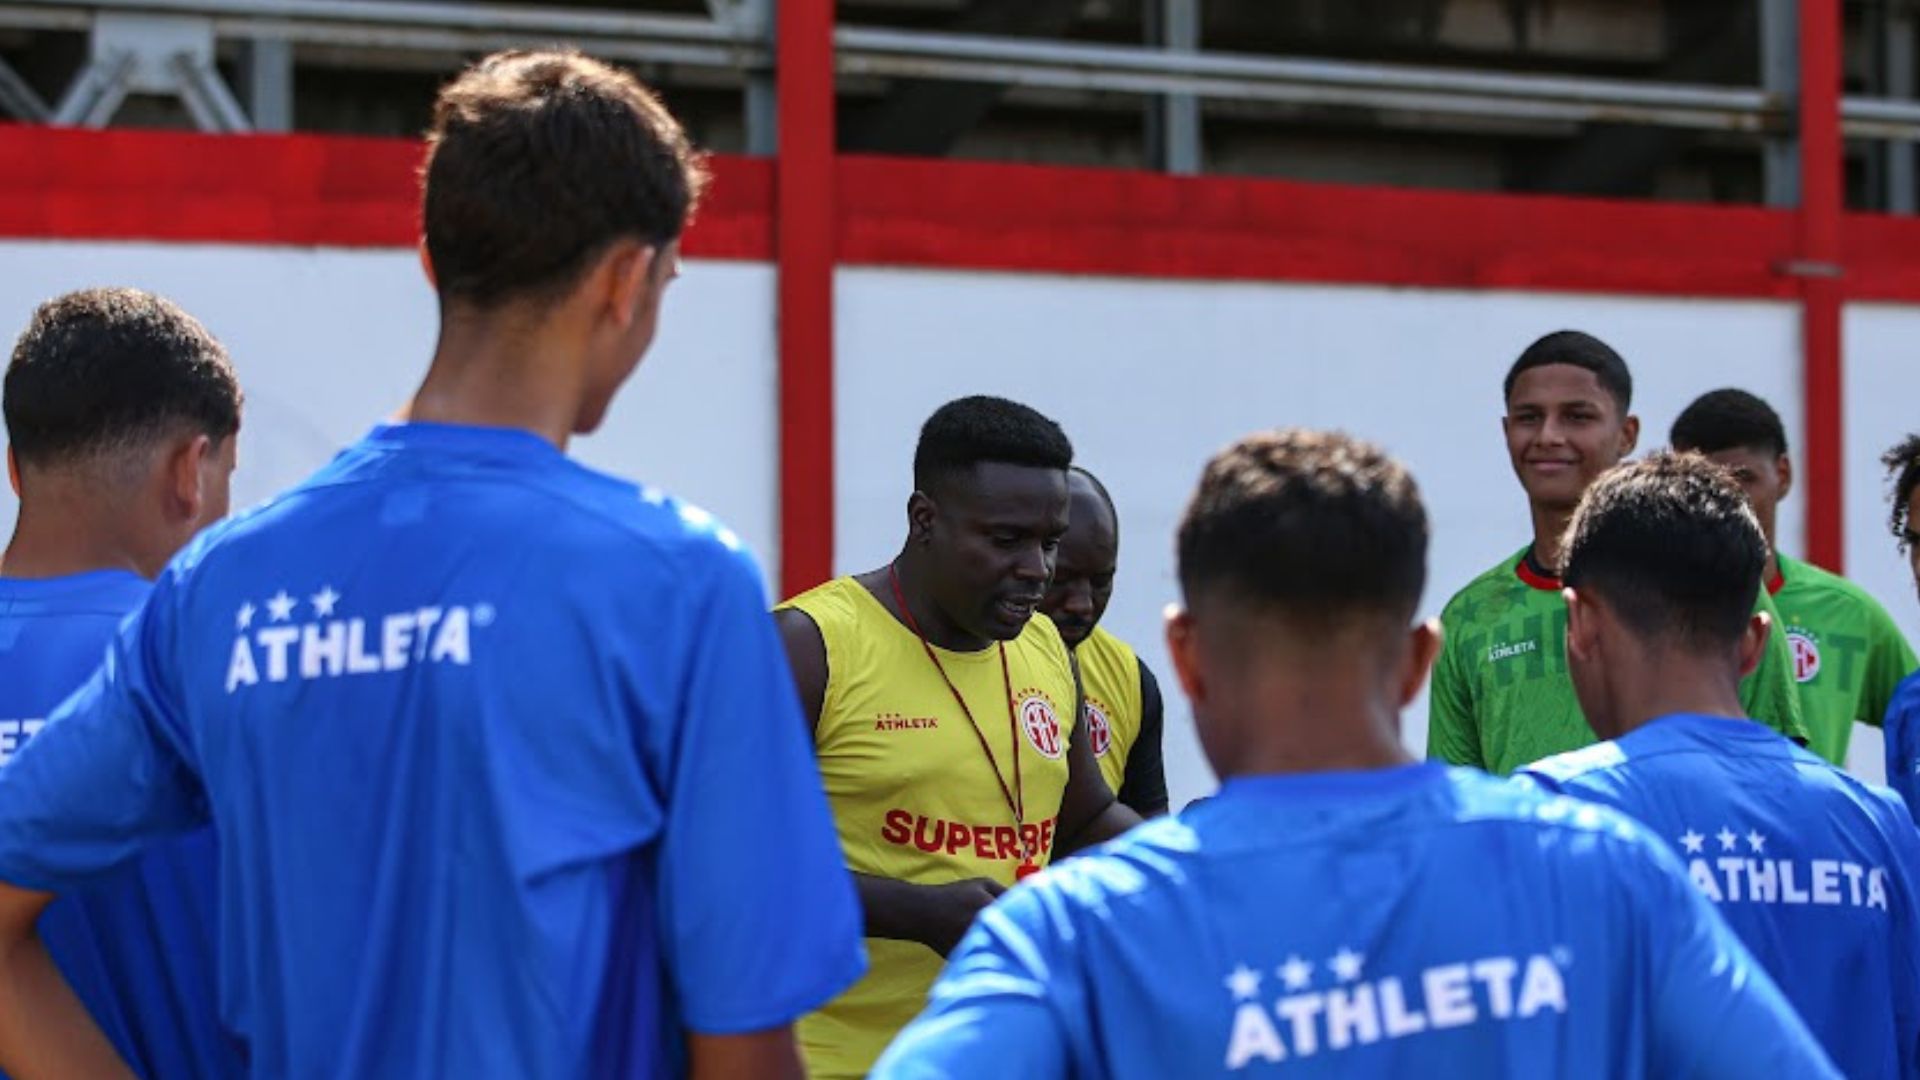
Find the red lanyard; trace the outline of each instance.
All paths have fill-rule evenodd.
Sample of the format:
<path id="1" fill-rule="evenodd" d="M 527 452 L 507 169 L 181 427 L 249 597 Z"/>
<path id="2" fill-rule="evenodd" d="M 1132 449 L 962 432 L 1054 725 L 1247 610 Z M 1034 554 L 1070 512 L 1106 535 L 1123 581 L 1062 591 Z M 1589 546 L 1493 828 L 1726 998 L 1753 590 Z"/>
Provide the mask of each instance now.
<path id="1" fill-rule="evenodd" d="M 1014 785 L 1009 789 L 988 741 L 965 700 L 949 676 L 919 627 L 907 603 L 894 564 L 889 564 L 889 575 L 893 593 L 904 620 L 922 646 L 923 650 L 967 719 L 989 764 L 1015 822 L 1015 833 L 1022 855 L 1022 862 L 1016 871 L 1016 878 L 1024 878 L 1038 871 L 1033 850 L 1024 833 L 1024 797 L 1020 764 L 1018 720 L 1014 706 L 1009 666 L 1004 642 L 996 642 L 1002 667 L 1009 723 Z"/>

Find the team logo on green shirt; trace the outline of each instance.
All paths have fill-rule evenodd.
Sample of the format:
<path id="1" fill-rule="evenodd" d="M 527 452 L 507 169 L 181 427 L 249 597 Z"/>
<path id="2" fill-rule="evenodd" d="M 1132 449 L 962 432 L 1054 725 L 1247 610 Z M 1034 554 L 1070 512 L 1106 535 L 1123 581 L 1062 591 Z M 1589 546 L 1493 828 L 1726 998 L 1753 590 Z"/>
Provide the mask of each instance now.
<path id="1" fill-rule="evenodd" d="M 1798 683 L 1804 684 L 1813 680 L 1821 671 L 1821 655 L 1817 639 L 1812 632 L 1802 627 L 1795 626 L 1788 629 L 1786 635 L 1792 657 L 1794 677 Z"/>

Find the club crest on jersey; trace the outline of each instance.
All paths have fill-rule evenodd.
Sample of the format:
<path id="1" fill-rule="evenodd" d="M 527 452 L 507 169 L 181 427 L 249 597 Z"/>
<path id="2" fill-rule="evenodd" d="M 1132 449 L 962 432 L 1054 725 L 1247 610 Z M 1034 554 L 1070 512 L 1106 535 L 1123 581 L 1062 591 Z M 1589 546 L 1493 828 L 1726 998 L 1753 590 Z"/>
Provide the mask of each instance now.
<path id="1" fill-rule="evenodd" d="M 1084 716 L 1092 749 L 1096 757 L 1104 757 L 1112 746 L 1112 735 L 1109 719 L 1104 707 L 1091 698 L 1085 701 Z"/>
<path id="2" fill-rule="evenodd" d="M 1786 636 L 1792 657 L 1794 674 L 1798 683 L 1808 683 L 1818 675 L 1821 669 L 1821 656 L 1817 637 L 1810 631 L 1796 625 L 1787 629 Z"/>
<path id="3" fill-rule="evenodd" d="M 260 684 L 393 672 L 412 666 L 444 664 L 470 665 L 474 630 L 492 625 L 497 615 L 491 604 L 428 606 L 367 616 L 334 616 L 342 596 L 329 586 L 306 598 L 312 617 L 300 619 L 301 601 L 283 589 L 265 601 L 264 609 L 246 600 L 234 615 L 236 632 L 224 682 L 227 693 Z"/>
<path id="4" fill-rule="evenodd" d="M 1027 690 L 1020 696 L 1018 710 L 1021 726 L 1030 745 L 1048 759 L 1059 759 L 1064 752 L 1059 722 L 1052 703 L 1044 694 L 1036 690 Z"/>

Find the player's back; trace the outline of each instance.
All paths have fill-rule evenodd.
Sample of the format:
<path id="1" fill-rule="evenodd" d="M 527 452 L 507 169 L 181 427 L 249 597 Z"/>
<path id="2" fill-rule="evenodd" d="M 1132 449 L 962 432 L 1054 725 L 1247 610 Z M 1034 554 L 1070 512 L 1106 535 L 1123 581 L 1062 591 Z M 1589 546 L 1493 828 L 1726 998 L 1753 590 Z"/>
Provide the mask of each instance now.
<path id="1" fill-rule="evenodd" d="M 1920 841 L 1895 794 L 1851 777 L 1758 724 L 1743 720 L 1683 715 L 1658 719 L 1618 739 L 1535 764 L 1526 775 L 1569 794 L 1619 807 L 1661 836 L 1686 861 L 1691 877 L 1770 973 L 1849 1077 L 1912 1076 L 1920 1069 L 1920 895 Z"/>
<path id="2" fill-rule="evenodd" d="M 1740 980 L 1750 963 L 1665 854 L 1639 829 L 1611 811 L 1516 788 L 1472 772 L 1425 765 L 1385 771 L 1235 779 L 1214 798 L 1036 878 L 990 908 L 935 990 L 933 1007 L 899 1042 L 876 1076 L 964 1076 L 939 1054 L 921 1057 L 915 1037 L 1032 992 L 1061 1048 L 1056 1059 L 1023 1058 L 1029 1074 L 1092 1077 L 1197 1077 L 1266 1071 L 1299 1076 L 1626 1077 L 1681 1075 L 1827 1075 L 1815 1048 L 1766 979 Z M 1020 1021 L 988 1016 L 1009 1043 L 1021 1040 Z"/>
<path id="3" fill-rule="evenodd" d="M 765 615 L 757 577 L 733 537 L 699 512 L 582 468 L 527 432 L 413 424 L 378 429 L 311 480 L 197 545 L 168 575 L 185 730 L 222 833 L 239 898 L 225 941 L 235 1025 L 256 1035 L 256 1059 L 264 1075 L 507 1076 L 643 1075 L 672 1071 L 681 1022 L 669 968 L 721 959 L 668 956 L 654 929 L 697 914 L 655 908 L 660 889 L 689 888 L 659 856 L 663 834 L 696 826 L 668 818 L 667 802 L 696 778 L 682 775 L 683 744 L 710 737 L 748 740 L 781 715 L 739 716 L 739 729 L 707 735 L 675 722 L 706 679 L 784 678 L 749 651 L 737 671 L 700 671 L 690 658 L 705 637 L 760 639 L 716 624 L 722 611 Z M 743 776 L 737 812 L 750 816 L 786 795 L 779 780 Z M 806 760 L 798 719 L 791 745 L 761 746 L 772 761 Z M 795 826 L 830 851 L 825 811 Z M 752 851 L 714 851 L 706 859 L 753 861 Z"/>
<path id="4" fill-rule="evenodd" d="M 55 901 L 39 918 L 38 933 L 67 981 L 123 1057 L 143 1076 L 235 1077 L 245 1072 L 240 1048 L 218 1025 L 215 975 L 216 859 L 212 829 L 204 828 L 154 848 L 85 889 Z M 43 579 L 0 578 L 0 765 L 38 730 L 46 717 L 100 666 L 117 625 L 146 597 L 150 584 L 130 571 L 107 570 Z"/>

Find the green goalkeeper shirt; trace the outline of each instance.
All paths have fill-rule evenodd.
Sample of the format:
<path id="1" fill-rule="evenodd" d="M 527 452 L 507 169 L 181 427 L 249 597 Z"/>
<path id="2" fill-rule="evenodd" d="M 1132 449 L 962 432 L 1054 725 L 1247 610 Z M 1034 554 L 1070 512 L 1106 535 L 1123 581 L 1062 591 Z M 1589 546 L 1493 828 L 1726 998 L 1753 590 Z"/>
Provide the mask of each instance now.
<path id="1" fill-rule="evenodd" d="M 1914 653 L 1887 612 L 1858 585 L 1820 568 L 1779 554 L 1779 575 L 1768 585 L 1781 619 L 1812 750 L 1835 765 L 1844 765 L 1854 720 L 1878 727 L 1898 684 L 1917 667 Z"/>
<path id="2" fill-rule="evenodd" d="M 1431 680 L 1427 756 L 1455 764 L 1475 766 L 1501 776 L 1539 759 L 1594 744 L 1598 740 L 1585 721 L 1568 672 L 1565 650 L 1567 615 L 1558 580 L 1540 574 L 1528 565 L 1526 547 L 1471 582 L 1451 599 L 1442 614 L 1444 643 Z M 1803 743 L 1806 739 L 1786 636 L 1776 630 L 1783 623 L 1769 596 L 1756 585 L 1756 608 L 1772 615 L 1776 629 L 1756 670 L 1741 683 L 1741 698 L 1748 715 Z"/>

